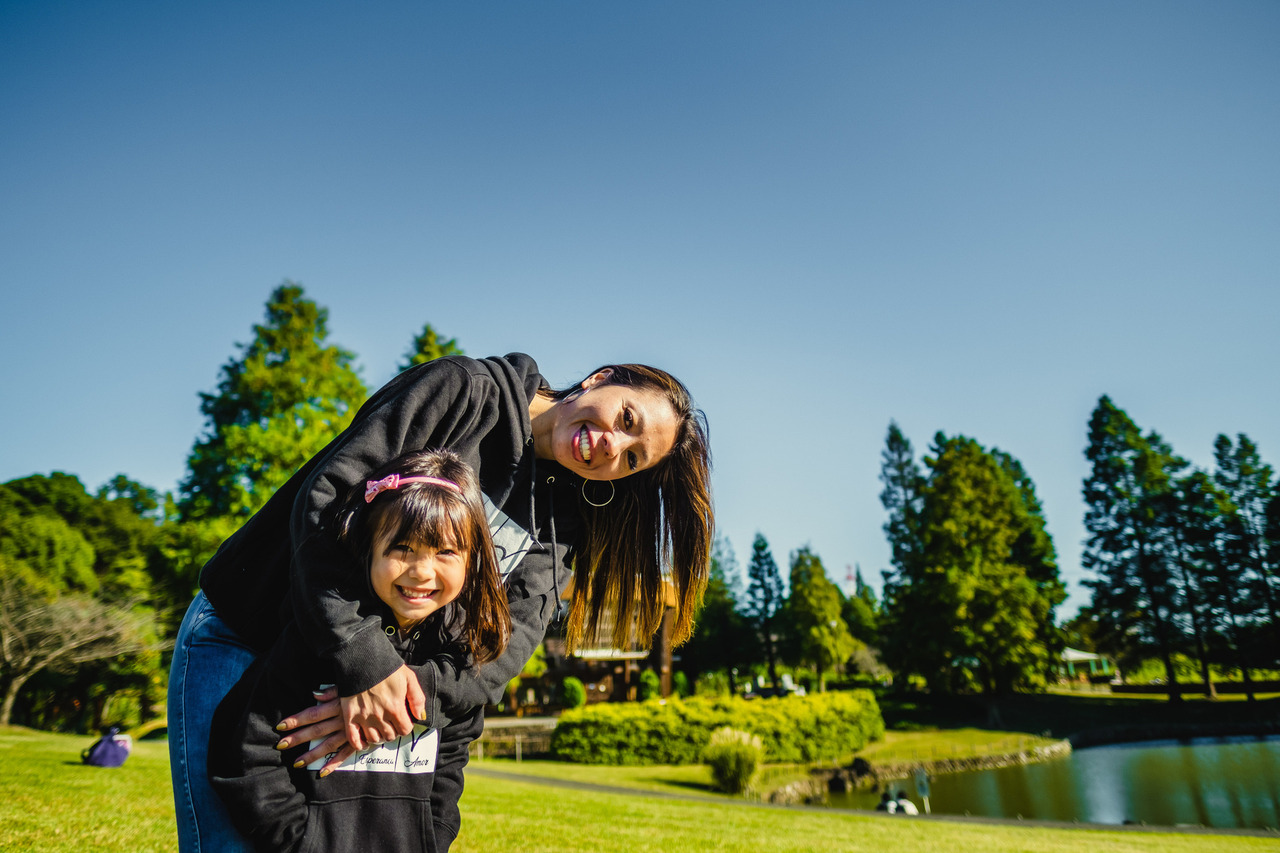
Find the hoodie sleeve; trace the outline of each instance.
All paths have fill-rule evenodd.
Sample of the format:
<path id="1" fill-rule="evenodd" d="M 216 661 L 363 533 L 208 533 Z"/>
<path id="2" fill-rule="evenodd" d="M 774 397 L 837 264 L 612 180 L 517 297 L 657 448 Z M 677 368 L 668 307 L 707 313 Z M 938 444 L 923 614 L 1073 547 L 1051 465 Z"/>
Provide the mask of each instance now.
<path id="1" fill-rule="evenodd" d="M 295 550 L 291 564 L 291 597 L 298 626 L 310 646 L 334 665 L 339 694 L 349 696 L 374 686 L 400 667 L 402 661 L 381 632 L 379 618 L 360 608 L 363 569 L 337 542 L 334 524 L 338 507 L 352 487 L 363 481 L 368 472 L 405 452 L 430 447 L 446 447 L 487 434 L 501 417 L 499 400 L 485 371 L 472 369 L 473 360 L 449 358 L 431 362 L 405 372 L 391 381 L 362 407 L 350 427 L 329 445 L 305 482 L 292 510 L 291 535 Z"/>

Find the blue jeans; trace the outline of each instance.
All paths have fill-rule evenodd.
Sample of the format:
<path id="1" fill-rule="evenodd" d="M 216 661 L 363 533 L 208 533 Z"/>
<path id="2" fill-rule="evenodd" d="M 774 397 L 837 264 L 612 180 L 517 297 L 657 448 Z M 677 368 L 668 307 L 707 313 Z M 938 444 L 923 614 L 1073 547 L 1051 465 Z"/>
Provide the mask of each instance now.
<path id="1" fill-rule="evenodd" d="M 208 741 L 213 713 L 219 703 L 249 667 L 256 655 L 217 615 L 203 594 L 199 592 L 183 619 L 176 641 L 168 684 L 168 741 L 177 820 L 179 850 L 183 853 L 252 853 L 252 846 L 234 827 L 224 805 L 208 781 L 207 768 Z"/>

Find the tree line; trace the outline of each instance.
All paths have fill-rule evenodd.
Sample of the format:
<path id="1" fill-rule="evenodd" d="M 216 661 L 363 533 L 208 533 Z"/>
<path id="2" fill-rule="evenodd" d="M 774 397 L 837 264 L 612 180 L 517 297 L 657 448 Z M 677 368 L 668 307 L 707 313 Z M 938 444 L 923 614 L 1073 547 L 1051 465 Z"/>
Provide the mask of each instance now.
<path id="1" fill-rule="evenodd" d="M 1066 642 L 1113 656 L 1125 668 L 1158 658 L 1175 701 L 1180 697 L 1179 662 L 1194 661 L 1204 690 L 1213 692 L 1213 672 L 1237 672 L 1250 691 L 1256 673 L 1280 668 L 1280 483 L 1247 436 L 1216 438 L 1213 471 L 1196 470 L 1153 431 L 1144 432 L 1104 395 L 1088 423 L 1084 564 L 1093 599 L 1077 618 L 1059 628 L 1054 613 L 1066 597 L 1054 547 L 1032 479 L 1016 457 L 967 437 L 938 433 L 920 459 L 896 423 L 890 423 L 881 457 L 881 497 L 891 555 L 879 599 L 858 569 L 848 594 L 832 581 L 819 555 L 804 546 L 788 554 L 786 580 L 763 534 L 756 535 L 743 573 L 728 540 L 717 540 L 704 602 L 692 641 L 677 651 L 681 671 L 735 688 L 735 681 L 759 674 L 777 689 L 780 667 L 807 673 L 818 690 L 832 674 L 865 676 L 940 693 L 977 692 L 990 695 L 1044 687 Z M 328 312 L 290 281 L 273 290 L 251 340 L 221 367 L 215 390 L 199 394 L 204 426 L 188 456 L 185 475 L 175 492 L 162 494 L 121 474 L 92 492 L 71 474 L 31 475 L 0 485 L 0 722 L 83 732 L 111 721 L 149 720 L 164 698 L 168 651 L 206 559 L 298 469 L 348 423 L 369 394 L 350 352 L 328 341 Z M 426 324 L 405 352 L 399 370 L 463 350 Z"/>
<path id="2" fill-rule="evenodd" d="M 1238 673 L 1250 700 L 1254 699 L 1254 671 L 1280 668 L 1280 484 L 1248 435 L 1218 435 L 1214 443 L 1214 465 L 1211 472 L 1195 468 L 1154 431 L 1143 432 L 1124 411 L 1104 395 L 1091 415 L 1087 456 L 1092 468 L 1084 483 L 1086 542 L 1083 563 L 1091 572 L 1092 601 L 1076 625 L 1100 648 L 1129 663 L 1152 657 L 1160 661 L 1171 702 L 1181 700 L 1178 658 L 1194 661 L 1202 691 L 1215 695 L 1213 669 Z"/>
<path id="3" fill-rule="evenodd" d="M 1280 482 L 1247 435 L 1216 437 L 1213 471 L 1198 470 L 1176 454 L 1156 432 L 1143 432 L 1105 395 L 1089 419 L 1086 455 L 1092 469 L 1082 485 L 1088 538 L 1083 556 L 1092 602 L 1061 627 L 1054 616 L 1066 597 L 1053 542 L 1031 477 L 1016 457 L 967 437 L 938 433 L 920 461 L 898 425 L 890 422 L 881 459 L 881 498 L 891 556 L 878 602 L 858 571 L 848 597 L 829 580 L 817 555 L 804 547 L 790 554 L 790 586 L 785 586 L 764 536 L 756 534 L 744 589 L 728 542 L 718 543 L 703 615 L 681 662 L 693 673 L 756 673 L 776 686 L 778 664 L 810 670 L 819 687 L 828 670 L 886 680 L 891 672 L 895 688 L 992 696 L 1043 688 L 1058 676 L 1060 656 L 1067 644 L 1108 655 L 1126 672 L 1159 660 L 1172 702 L 1181 700 L 1180 663 L 1191 661 L 1203 692 L 1215 696 L 1214 680 L 1238 677 L 1251 700 L 1256 672 L 1280 670 Z"/>

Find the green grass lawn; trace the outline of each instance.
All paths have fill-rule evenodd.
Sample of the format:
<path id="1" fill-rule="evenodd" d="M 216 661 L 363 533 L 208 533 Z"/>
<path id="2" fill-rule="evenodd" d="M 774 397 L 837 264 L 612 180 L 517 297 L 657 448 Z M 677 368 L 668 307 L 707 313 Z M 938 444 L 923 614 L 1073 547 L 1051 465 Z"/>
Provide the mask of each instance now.
<path id="1" fill-rule="evenodd" d="M 708 791 L 705 767 L 597 768 L 550 762 L 487 761 L 476 766 L 656 791 L 677 791 L 705 795 L 705 802 L 574 790 L 470 774 L 462 804 L 464 831 L 453 849 L 459 853 L 506 850 L 598 853 L 608 851 L 765 851 L 939 849 L 952 853 L 968 851 L 1143 851 L 1147 853 L 1199 853 L 1280 849 L 1278 840 L 1268 838 L 1081 830 L 947 822 L 744 805 Z M 114 770 L 82 766 L 78 754 L 94 739 L 7 727 L 0 734 L 0 851 L 139 853 L 177 849 L 165 742 L 139 741 L 125 766 Z"/>
<path id="2" fill-rule="evenodd" d="M 138 741 L 123 768 L 99 768 L 81 764 L 79 753 L 93 743 L 94 737 L 51 734 L 17 727 L 0 727 L 0 850 L 60 853 L 107 851 L 146 853 L 177 850 L 167 745 L 164 741 Z"/>

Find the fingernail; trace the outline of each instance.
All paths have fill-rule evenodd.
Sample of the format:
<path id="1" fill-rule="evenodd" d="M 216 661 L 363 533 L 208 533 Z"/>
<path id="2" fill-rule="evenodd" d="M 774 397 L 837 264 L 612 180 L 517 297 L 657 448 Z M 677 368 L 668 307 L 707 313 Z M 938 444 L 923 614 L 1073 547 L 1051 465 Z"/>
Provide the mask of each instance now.
<path id="1" fill-rule="evenodd" d="M 278 731 L 283 731 L 288 728 L 287 724 L 287 720 L 280 722 L 274 729 Z"/>
<path id="2" fill-rule="evenodd" d="M 325 777 L 333 771 L 331 769 L 326 767 L 320 771 L 319 775 L 321 778 Z"/>
<path id="3" fill-rule="evenodd" d="M 288 748 L 290 744 L 289 740 L 286 738 L 280 740 L 276 745 L 276 750 L 283 750 Z"/>
<path id="4" fill-rule="evenodd" d="M 292 764 L 293 768 L 298 769 L 302 768 L 304 766 L 304 762 L 300 759 L 296 761 Z"/>

